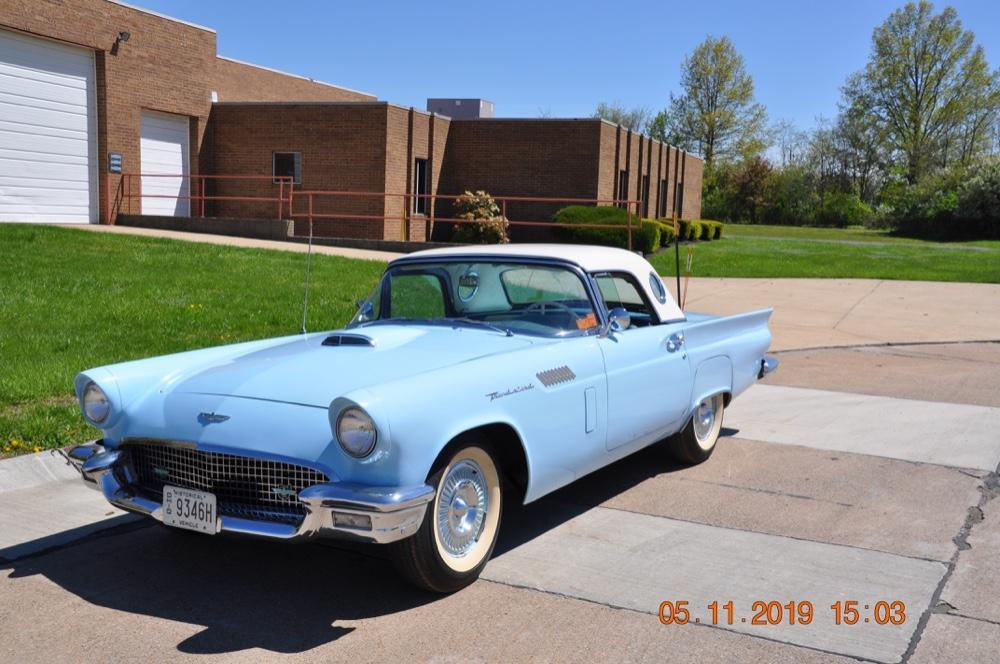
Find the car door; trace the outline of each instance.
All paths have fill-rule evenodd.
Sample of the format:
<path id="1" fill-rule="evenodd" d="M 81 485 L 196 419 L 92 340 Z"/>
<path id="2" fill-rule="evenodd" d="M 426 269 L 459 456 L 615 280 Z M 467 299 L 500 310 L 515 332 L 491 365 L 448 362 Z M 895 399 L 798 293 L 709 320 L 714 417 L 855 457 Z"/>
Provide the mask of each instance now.
<path id="1" fill-rule="evenodd" d="M 625 308 L 631 314 L 631 324 L 625 329 L 613 331 L 599 342 L 604 359 L 607 379 L 607 426 L 606 449 L 612 450 L 629 445 L 637 449 L 678 430 L 689 406 L 691 388 L 690 364 L 680 331 L 682 323 L 661 324 L 634 277 L 629 273 L 606 272 L 593 275 L 608 311 L 617 307 Z"/>

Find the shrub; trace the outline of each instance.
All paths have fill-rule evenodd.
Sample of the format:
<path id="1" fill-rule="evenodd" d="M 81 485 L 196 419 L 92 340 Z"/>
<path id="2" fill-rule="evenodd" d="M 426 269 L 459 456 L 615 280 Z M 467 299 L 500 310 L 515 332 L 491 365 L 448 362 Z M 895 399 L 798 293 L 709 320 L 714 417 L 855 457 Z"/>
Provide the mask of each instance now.
<path id="1" fill-rule="evenodd" d="M 873 215 L 873 210 L 854 193 L 831 193 L 826 195 L 818 212 L 815 220 L 818 225 L 838 227 L 842 228 L 853 225 L 865 225 Z"/>
<path id="2" fill-rule="evenodd" d="M 466 191 L 453 204 L 457 218 L 469 220 L 474 223 L 461 223 L 455 224 L 453 232 L 453 241 L 461 243 L 474 244 L 505 244 L 510 242 L 509 233 L 509 221 L 501 215 L 501 210 L 494 200 L 487 192 L 479 190 L 475 192 Z"/>
<path id="3" fill-rule="evenodd" d="M 952 234 L 957 237 L 1000 239 L 1000 159 L 994 159 L 984 163 L 973 175 L 960 185 L 957 195 L 957 206 L 955 212 L 960 227 L 954 229 Z"/>
<path id="4" fill-rule="evenodd" d="M 702 224 L 698 221 L 688 221 L 686 231 L 684 238 L 690 241 L 698 240 L 701 235 L 702 229 Z"/>
<path id="5" fill-rule="evenodd" d="M 629 220 L 628 212 L 621 208 L 609 206 L 588 206 L 576 205 L 560 209 L 554 216 L 553 221 L 564 226 L 556 227 L 556 235 L 564 242 L 580 244 L 591 244 L 627 248 L 628 240 L 628 233 L 625 227 Z M 658 250 L 661 239 L 661 231 L 659 223 L 650 219 L 639 220 L 633 216 L 633 249 L 648 253 Z M 587 225 L 615 225 L 623 228 L 588 228 Z"/>
<path id="6" fill-rule="evenodd" d="M 649 254 L 654 252 L 660 247 L 661 237 L 661 230 L 659 225 L 655 220 L 642 218 L 638 234 L 634 234 L 633 241 L 633 248 L 641 251 L 645 254 Z"/>
<path id="7" fill-rule="evenodd" d="M 667 246 L 674 240 L 674 228 L 673 223 L 661 220 L 657 220 L 660 230 L 660 242 L 661 246 Z"/>

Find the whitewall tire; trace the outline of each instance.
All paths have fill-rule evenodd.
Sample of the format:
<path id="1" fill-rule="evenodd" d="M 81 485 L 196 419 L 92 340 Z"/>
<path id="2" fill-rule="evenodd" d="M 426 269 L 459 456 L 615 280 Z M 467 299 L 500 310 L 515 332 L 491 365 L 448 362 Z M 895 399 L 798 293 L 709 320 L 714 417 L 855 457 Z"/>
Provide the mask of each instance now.
<path id="1" fill-rule="evenodd" d="M 413 536 L 394 544 L 394 559 L 398 570 L 413 583 L 428 590 L 443 593 L 454 592 L 471 583 L 478 577 L 491 555 L 496 544 L 502 510 L 503 488 L 498 466 L 487 444 L 469 440 L 449 456 L 447 463 L 427 479 L 436 489 L 435 499 L 429 504 L 420 529 Z"/>
<path id="2" fill-rule="evenodd" d="M 684 464 L 698 464 L 708 459 L 715 449 L 721 430 L 724 412 L 724 395 L 718 394 L 704 399 L 697 404 L 690 420 L 683 430 L 666 441 L 669 452 L 674 459 Z"/>

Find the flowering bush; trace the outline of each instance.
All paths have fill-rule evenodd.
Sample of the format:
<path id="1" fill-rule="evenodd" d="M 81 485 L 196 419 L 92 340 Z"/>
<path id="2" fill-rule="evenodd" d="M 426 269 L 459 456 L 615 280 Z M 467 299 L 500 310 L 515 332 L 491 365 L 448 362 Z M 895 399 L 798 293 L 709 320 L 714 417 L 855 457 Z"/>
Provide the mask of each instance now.
<path id="1" fill-rule="evenodd" d="M 500 208 L 492 197 L 485 191 L 479 190 L 474 192 L 466 191 L 454 203 L 457 218 L 467 220 L 474 223 L 461 223 L 455 224 L 452 241 L 469 244 L 505 244 L 510 242 L 509 233 L 509 222 L 501 213 Z"/>

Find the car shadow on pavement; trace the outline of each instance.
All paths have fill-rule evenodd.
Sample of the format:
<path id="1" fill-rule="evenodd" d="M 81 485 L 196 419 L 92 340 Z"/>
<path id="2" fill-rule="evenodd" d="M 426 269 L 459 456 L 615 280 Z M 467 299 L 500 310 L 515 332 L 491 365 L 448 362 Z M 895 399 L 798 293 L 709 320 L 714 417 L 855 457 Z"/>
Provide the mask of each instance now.
<path id="1" fill-rule="evenodd" d="M 610 465 L 581 478 L 563 488 L 528 505 L 519 505 L 515 500 L 504 504 L 505 512 L 500 537 L 494 552 L 494 558 L 501 555 L 635 487 L 648 479 L 667 473 L 682 472 L 688 467 L 671 460 L 664 449 L 665 442 L 660 442 L 628 456 Z M 735 429 L 723 427 L 720 435 L 724 437 L 735 436 L 739 431 Z"/>
<path id="2" fill-rule="evenodd" d="M 131 525 L 122 530 L 106 532 L 52 551 L 0 565 L 0 573 L 10 569 L 10 579 L 40 575 L 89 603 L 119 611 L 204 627 L 176 645 L 180 652 L 191 654 L 224 654 L 256 648 L 284 654 L 301 653 L 334 641 L 356 629 L 335 624 L 398 613 L 436 601 L 440 596 L 414 589 L 396 574 L 382 547 L 343 543 L 295 544 L 183 533 L 155 525 Z M 670 462 L 660 443 L 629 456 L 525 507 L 509 500 L 494 557 L 499 556 L 659 474 L 682 471 L 686 467 Z"/>
<path id="3" fill-rule="evenodd" d="M 389 562 L 375 556 L 319 545 L 278 543 L 172 532 L 155 524 L 119 534 L 100 536 L 73 546 L 0 566 L 0 572 L 11 570 L 10 579 L 39 574 L 85 601 L 114 610 L 202 626 L 202 630 L 177 644 L 178 651 L 191 654 L 216 654 L 237 652 L 257 647 L 277 653 L 301 653 L 333 641 L 355 630 L 335 623 L 399 613 L 435 600 L 437 596 L 414 589 L 398 578 Z"/>

